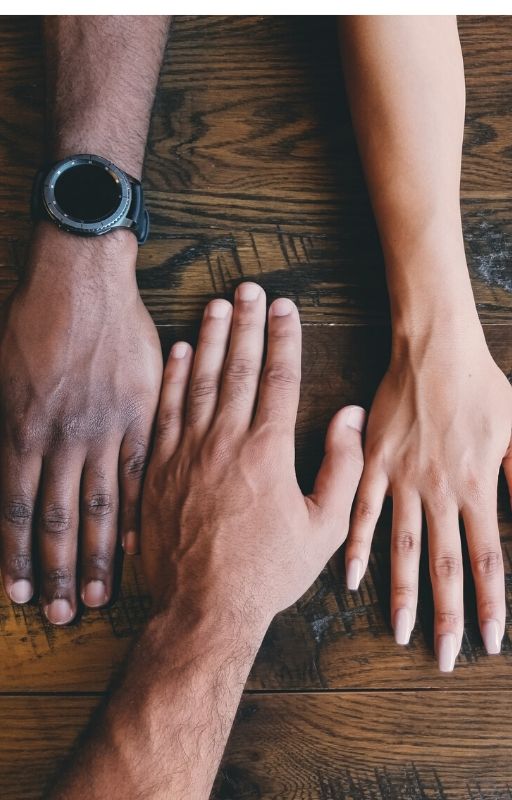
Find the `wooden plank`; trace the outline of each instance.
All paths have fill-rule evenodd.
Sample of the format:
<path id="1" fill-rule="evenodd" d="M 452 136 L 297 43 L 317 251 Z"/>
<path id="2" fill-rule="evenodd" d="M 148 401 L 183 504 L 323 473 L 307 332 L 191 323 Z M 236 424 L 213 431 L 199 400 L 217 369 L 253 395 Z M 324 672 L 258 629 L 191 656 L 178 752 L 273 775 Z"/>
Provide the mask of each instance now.
<path id="1" fill-rule="evenodd" d="M 383 321 L 388 317 L 382 258 L 358 160 L 344 97 L 332 22 L 327 18 L 214 18 L 179 18 L 174 25 L 155 108 L 146 165 L 147 194 L 153 220 L 153 240 L 141 250 L 139 278 L 145 302 L 159 324 L 193 321 L 212 294 L 230 293 L 241 278 L 259 279 L 271 294 L 285 293 L 300 300 L 304 322 L 356 323 Z M 468 82 L 474 72 L 477 108 L 468 110 L 468 143 L 463 172 L 464 199 L 463 216 L 475 293 L 482 321 L 505 322 L 512 311 L 512 234 L 509 212 L 509 172 L 502 167 L 507 153 L 511 117 L 503 78 L 512 59 L 509 18 L 470 20 L 461 20 L 462 37 L 468 36 Z M 0 50 L 2 57 L 0 140 L 0 302 L 10 293 L 23 264 L 29 235 L 28 200 L 32 174 L 42 158 L 42 122 L 43 84 L 38 20 L 4 17 L 0 23 Z M 488 175 L 499 174 L 501 199 L 486 197 Z M 502 90 L 489 94 L 488 88 L 495 79 Z M 496 119 L 482 131 L 482 119 Z M 486 65 L 481 77 L 484 46 Z"/>
<path id="2" fill-rule="evenodd" d="M 241 706 L 211 800 L 402 800 L 507 800 L 511 797 L 512 765 L 510 758 L 512 690 L 495 693 L 444 690 L 436 692 L 368 692 L 313 694 L 309 693 L 246 695 Z M 82 730 L 98 700 L 92 697 L 0 697 L 0 796 L 6 800 L 32 800 L 41 796 L 42 785 L 50 785 L 78 733 Z"/>
<path id="3" fill-rule="evenodd" d="M 327 191 L 336 191 L 340 180 L 350 193 L 361 190 L 361 175 L 344 95 L 334 21 L 331 17 L 178 17 L 173 25 L 154 115 L 145 176 L 151 188 L 169 191 L 191 190 L 196 193 L 215 187 L 243 193 L 296 192 L 307 196 L 323 185 Z M 467 124 L 462 189 L 464 194 L 510 195 L 512 187 L 511 171 L 503 168 L 512 158 L 509 145 L 512 47 L 512 17 L 460 16 L 459 25 L 465 62 L 467 89 Z M 43 74 L 38 18 L 2 17 L 0 28 L 2 59 L 2 114 L 0 142 L 9 152 L 0 157 L 3 182 L 15 183 L 19 170 L 25 179 L 40 160 L 42 145 Z"/>
<path id="4" fill-rule="evenodd" d="M 462 652 L 454 675 L 441 677 L 432 655 L 432 604 L 425 567 L 418 622 L 409 648 L 397 648 L 392 639 L 388 617 L 389 585 L 389 542 L 390 520 L 389 508 L 380 523 L 369 570 L 358 593 L 346 592 L 339 555 L 298 605 L 275 619 L 251 676 L 250 687 L 280 689 L 366 687 L 487 686 L 508 685 L 512 660 L 512 644 L 509 633 L 504 640 L 503 655 L 490 659 L 484 654 L 478 631 L 470 581 L 467 590 L 467 623 Z M 36 606 L 14 607 L 3 596 L 0 605 L 0 691 L 88 691 L 101 690 L 147 616 L 149 601 L 137 559 L 128 559 L 119 599 L 110 609 L 98 612 L 88 611 L 78 623 L 65 630 L 53 628 L 42 619 Z M 335 409 L 348 402 L 359 402 L 367 406 L 386 364 L 387 336 L 385 327 L 304 327 L 304 365 L 303 388 L 297 431 L 297 463 L 301 485 L 309 491 L 321 457 L 324 430 Z M 511 326 L 490 326 L 486 331 L 495 358 L 508 376 L 512 376 Z M 507 577 L 508 601 L 512 608 L 512 523 L 504 489 L 500 498 L 500 520 Z M 165 351 L 171 342 L 190 333 L 187 329 L 168 328 L 162 331 Z"/>

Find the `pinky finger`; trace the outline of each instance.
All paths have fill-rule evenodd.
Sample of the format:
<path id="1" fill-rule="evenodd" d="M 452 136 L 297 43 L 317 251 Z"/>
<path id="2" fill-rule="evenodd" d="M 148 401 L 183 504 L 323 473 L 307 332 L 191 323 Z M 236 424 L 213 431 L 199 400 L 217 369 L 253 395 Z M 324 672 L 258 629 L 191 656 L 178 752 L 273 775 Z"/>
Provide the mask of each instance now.
<path id="1" fill-rule="evenodd" d="M 162 461 L 167 460 L 173 455 L 180 441 L 183 428 L 187 391 L 193 360 L 193 349 L 187 342 L 178 342 L 173 345 L 165 368 L 156 425 L 154 448 L 155 457 Z"/>
<path id="2" fill-rule="evenodd" d="M 388 486 L 388 478 L 384 472 L 365 468 L 358 490 L 350 526 L 345 555 L 347 588 L 351 591 L 357 590 L 362 577 L 367 568 L 372 540 L 376 524 L 380 515 Z"/>

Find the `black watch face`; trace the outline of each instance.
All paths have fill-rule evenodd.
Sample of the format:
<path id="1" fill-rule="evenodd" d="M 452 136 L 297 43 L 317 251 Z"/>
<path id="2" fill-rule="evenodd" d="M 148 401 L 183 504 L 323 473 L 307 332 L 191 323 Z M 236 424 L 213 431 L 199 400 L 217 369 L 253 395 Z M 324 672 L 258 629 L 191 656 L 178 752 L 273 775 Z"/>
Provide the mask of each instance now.
<path id="1" fill-rule="evenodd" d="M 92 223 L 101 221 L 109 217 L 118 209 L 122 195 L 120 183 L 110 171 L 100 166 L 93 164 L 80 164 L 67 169 L 56 179 L 54 187 L 54 194 L 57 204 L 68 216 L 85 223 Z"/>
<path id="2" fill-rule="evenodd" d="M 98 156 L 86 155 L 78 155 L 54 165 L 44 181 L 44 202 L 49 213 L 60 226 L 68 230 L 86 235 L 98 235 L 107 231 L 119 224 L 126 217 L 131 201 L 131 188 L 129 180 L 126 175 L 110 162 Z"/>

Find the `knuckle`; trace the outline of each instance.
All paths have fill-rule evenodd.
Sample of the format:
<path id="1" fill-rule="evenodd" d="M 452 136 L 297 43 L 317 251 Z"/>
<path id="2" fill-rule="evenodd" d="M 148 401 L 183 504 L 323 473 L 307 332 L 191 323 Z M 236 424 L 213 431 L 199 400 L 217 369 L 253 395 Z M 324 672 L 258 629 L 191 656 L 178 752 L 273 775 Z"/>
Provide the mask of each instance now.
<path id="1" fill-rule="evenodd" d="M 363 497 L 357 497 L 354 507 L 354 517 L 356 521 L 365 522 L 373 520 L 376 515 L 374 505 L 367 499 Z"/>
<path id="2" fill-rule="evenodd" d="M 82 505 L 82 511 L 85 516 L 94 517 L 93 518 L 110 516 L 113 512 L 114 508 L 113 496 L 109 493 L 101 492 L 97 491 L 85 496 Z"/>
<path id="3" fill-rule="evenodd" d="M 277 362 L 269 365 L 264 371 L 263 380 L 269 387 L 284 390 L 296 388 L 299 382 L 299 377 L 296 371 L 286 364 Z"/>
<path id="4" fill-rule="evenodd" d="M 65 534 L 70 531 L 72 520 L 72 516 L 69 510 L 64 506 L 57 503 L 50 503 L 42 510 L 40 522 L 43 533 L 59 536 Z"/>
<path id="5" fill-rule="evenodd" d="M 259 335 L 263 328 L 262 324 L 256 321 L 249 308 L 239 310 L 241 311 L 235 316 L 234 325 L 237 329 L 245 334 L 258 333 Z"/>
<path id="6" fill-rule="evenodd" d="M 503 602 L 502 603 L 498 598 L 494 599 L 479 600 L 478 605 L 478 615 L 481 620 L 494 619 L 498 619 L 503 618 L 505 614 L 505 610 Z"/>
<path id="7" fill-rule="evenodd" d="M 472 562 L 474 574 L 481 577 L 492 577 L 502 570 L 502 556 L 501 551 L 495 550 L 488 550 L 475 554 Z"/>
<path id="8" fill-rule="evenodd" d="M 461 618 L 459 614 L 453 611 L 446 611 L 437 611 L 435 614 L 435 620 L 438 626 L 457 627 Z"/>
<path id="9" fill-rule="evenodd" d="M 362 449 L 360 446 L 353 445 L 343 446 L 340 450 L 341 454 L 344 461 L 356 468 L 359 473 L 361 473 L 364 467 L 364 459 Z"/>
<path id="10" fill-rule="evenodd" d="M 229 380 L 236 380 L 252 378 L 259 374 L 259 370 L 251 359 L 239 356 L 230 359 L 226 365 L 225 370 L 225 377 Z"/>
<path id="11" fill-rule="evenodd" d="M 7 571 L 12 575 L 26 575 L 30 573 L 32 569 L 32 555 L 28 552 L 17 552 L 7 557 Z"/>
<path id="12" fill-rule="evenodd" d="M 147 461 L 147 448 L 141 441 L 134 446 L 129 454 L 124 460 L 122 466 L 122 474 L 124 478 L 135 480 L 141 480 L 144 475 Z"/>
<path id="13" fill-rule="evenodd" d="M 218 385 L 216 380 L 209 378 L 200 378 L 198 377 L 192 381 L 189 390 L 189 394 L 190 400 L 196 403 L 200 403 L 216 395 L 218 389 Z"/>
<path id="14" fill-rule="evenodd" d="M 451 492 L 449 482 L 444 472 L 435 466 L 430 466 L 427 472 L 426 477 L 429 505 L 438 512 L 443 511 L 447 508 L 451 498 Z"/>
<path id="15" fill-rule="evenodd" d="M 62 417 L 53 425 L 51 437 L 52 442 L 56 444 L 72 442 L 76 440 L 82 433 L 83 418 L 77 413 L 68 414 Z"/>
<path id="16" fill-rule="evenodd" d="M 108 552 L 93 552 L 85 558 L 85 567 L 88 574 L 103 574 L 109 572 L 112 566 L 113 560 L 113 554 Z"/>
<path id="17" fill-rule="evenodd" d="M 397 598 L 402 598 L 406 600 L 414 599 L 416 597 L 417 589 L 416 584 L 400 584 L 393 587 L 393 595 Z"/>
<path id="18" fill-rule="evenodd" d="M 46 585 L 50 587 L 53 591 L 57 590 L 66 589 L 72 586 L 74 579 L 74 574 L 72 570 L 67 567 L 56 567 L 45 572 L 44 577 Z"/>
<path id="19" fill-rule="evenodd" d="M 465 502 L 468 505 L 472 507 L 480 507 L 485 505 L 485 500 L 488 493 L 485 481 L 480 478 L 481 477 L 473 472 L 469 472 L 466 476 L 463 483 L 463 490 Z"/>
<path id="20" fill-rule="evenodd" d="M 452 554 L 443 554 L 433 558 L 432 563 L 432 568 L 434 577 L 440 579 L 453 578 L 459 576 L 462 570 L 462 563 L 460 557 Z"/>
<path id="21" fill-rule="evenodd" d="M 168 433 L 177 427 L 182 424 L 182 415 L 181 410 L 170 408 L 163 411 L 161 411 L 157 420 L 156 431 L 156 438 L 164 438 Z"/>
<path id="22" fill-rule="evenodd" d="M 31 523 L 33 515 L 33 504 L 27 499 L 19 497 L 15 497 L 5 501 L 3 508 L 3 516 L 5 521 L 17 527 L 26 527 Z"/>
<path id="23" fill-rule="evenodd" d="M 397 555 L 405 556 L 410 555 L 415 555 L 419 548 L 419 539 L 412 531 L 405 529 L 400 529 L 393 533 L 392 538 L 392 544 L 393 552 Z"/>

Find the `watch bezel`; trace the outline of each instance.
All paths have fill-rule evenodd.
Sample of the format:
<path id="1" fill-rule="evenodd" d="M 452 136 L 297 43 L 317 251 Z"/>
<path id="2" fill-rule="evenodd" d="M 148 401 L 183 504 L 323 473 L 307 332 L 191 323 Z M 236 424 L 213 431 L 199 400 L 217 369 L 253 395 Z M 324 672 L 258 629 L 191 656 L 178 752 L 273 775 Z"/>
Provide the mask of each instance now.
<path id="1" fill-rule="evenodd" d="M 86 236 L 95 236 L 100 235 L 122 225 L 128 214 L 132 200 L 132 191 L 129 179 L 116 165 L 102 157 L 91 154 L 78 154 L 58 162 L 51 167 L 44 180 L 42 193 L 44 206 L 48 214 L 58 226 L 70 232 Z M 118 207 L 108 217 L 92 222 L 85 222 L 66 213 L 59 205 L 55 197 L 55 185 L 59 178 L 65 171 L 84 164 L 88 164 L 104 168 L 120 186 L 120 198 Z"/>

